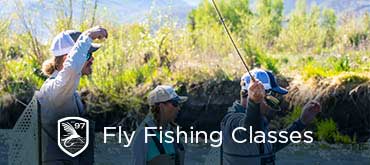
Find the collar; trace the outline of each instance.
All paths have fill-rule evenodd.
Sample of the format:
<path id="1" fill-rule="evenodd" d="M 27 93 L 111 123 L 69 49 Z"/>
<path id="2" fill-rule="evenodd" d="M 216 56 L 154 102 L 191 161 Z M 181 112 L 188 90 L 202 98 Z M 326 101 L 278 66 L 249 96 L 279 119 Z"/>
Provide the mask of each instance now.
<path id="1" fill-rule="evenodd" d="M 59 71 L 55 70 L 50 76 L 49 79 L 53 79 L 58 75 Z"/>
<path id="2" fill-rule="evenodd" d="M 236 100 L 233 104 L 229 109 L 228 112 L 239 113 L 245 113 L 246 109 L 246 108 L 242 106 L 239 100 Z"/>

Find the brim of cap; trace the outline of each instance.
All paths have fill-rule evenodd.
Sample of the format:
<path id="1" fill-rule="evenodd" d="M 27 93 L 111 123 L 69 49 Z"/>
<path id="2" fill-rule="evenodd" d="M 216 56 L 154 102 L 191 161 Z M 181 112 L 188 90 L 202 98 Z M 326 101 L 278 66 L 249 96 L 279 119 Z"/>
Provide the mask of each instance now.
<path id="1" fill-rule="evenodd" d="M 187 101 L 188 99 L 188 97 L 184 96 L 179 96 L 173 99 L 179 102 L 179 103 L 183 103 Z"/>
<path id="2" fill-rule="evenodd" d="M 288 93 L 288 90 L 284 88 L 280 87 L 274 87 L 276 88 L 272 88 L 271 90 L 277 93 L 284 95 Z"/>
<path id="3" fill-rule="evenodd" d="M 98 50 L 101 46 L 100 44 L 92 43 L 90 49 L 87 51 L 90 53 L 92 53 Z"/>

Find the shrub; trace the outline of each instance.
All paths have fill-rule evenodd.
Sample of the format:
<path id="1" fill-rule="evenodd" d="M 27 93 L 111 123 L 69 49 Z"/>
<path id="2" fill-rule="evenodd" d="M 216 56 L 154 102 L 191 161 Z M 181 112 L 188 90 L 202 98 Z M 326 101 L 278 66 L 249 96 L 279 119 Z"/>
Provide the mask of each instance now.
<path id="1" fill-rule="evenodd" d="M 291 124 L 300 117 L 302 111 L 302 107 L 298 107 L 298 106 L 294 108 L 294 110 L 287 115 L 282 119 L 283 123 L 283 124 L 285 127 Z"/>
<path id="2" fill-rule="evenodd" d="M 333 143 L 346 143 L 344 144 L 354 143 L 355 141 L 356 140 L 352 140 L 348 135 L 343 135 L 339 132 L 335 122 L 331 119 L 326 119 L 328 120 L 324 120 L 317 122 L 316 127 L 317 125 L 317 136 L 319 140 L 328 141 L 326 142 Z"/>

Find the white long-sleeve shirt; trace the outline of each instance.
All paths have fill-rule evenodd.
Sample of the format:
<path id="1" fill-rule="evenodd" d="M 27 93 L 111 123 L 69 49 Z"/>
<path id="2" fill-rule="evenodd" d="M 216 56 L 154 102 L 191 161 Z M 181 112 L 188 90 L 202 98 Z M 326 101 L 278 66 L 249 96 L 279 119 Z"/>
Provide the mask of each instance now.
<path id="1" fill-rule="evenodd" d="M 88 151 L 84 151 L 83 156 L 79 156 L 72 158 L 61 151 L 58 147 L 56 139 L 57 139 L 57 122 L 60 118 L 75 116 L 84 116 L 83 103 L 82 105 L 81 99 L 76 90 L 79 84 L 81 75 L 81 71 L 86 60 L 86 56 L 90 47 L 91 47 L 92 39 L 88 36 L 82 33 L 81 35 L 68 55 L 67 59 L 65 60 L 63 69 L 60 71 L 55 71 L 44 83 L 36 95 L 41 107 L 42 133 L 42 143 L 43 161 L 45 162 L 59 160 L 68 160 L 76 164 L 80 164 L 85 161 L 93 160 L 93 153 L 89 153 Z"/>
<path id="2" fill-rule="evenodd" d="M 67 116 L 78 116 L 82 115 L 83 108 L 81 100 L 79 96 L 76 91 L 80 81 L 81 73 L 82 68 L 86 60 L 86 54 L 87 54 L 92 42 L 91 38 L 82 34 L 75 44 L 64 63 L 64 67 L 60 72 L 56 71 L 45 81 L 38 93 L 38 99 L 40 103 L 42 108 L 44 122 L 50 119 L 55 119 L 56 116 L 64 117 Z"/>

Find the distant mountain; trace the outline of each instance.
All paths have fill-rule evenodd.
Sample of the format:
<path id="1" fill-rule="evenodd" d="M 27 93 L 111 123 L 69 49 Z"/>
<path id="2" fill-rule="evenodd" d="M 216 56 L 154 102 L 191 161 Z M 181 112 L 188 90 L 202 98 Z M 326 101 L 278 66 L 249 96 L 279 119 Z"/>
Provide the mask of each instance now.
<path id="1" fill-rule="evenodd" d="M 108 15 L 109 19 L 122 23 L 126 23 L 139 22 L 145 19 L 151 10 L 154 16 L 159 13 L 168 15 L 172 18 L 176 18 L 180 22 L 186 22 L 187 14 L 199 4 L 202 0 L 98 0 L 98 13 Z M 333 8 L 337 13 L 348 12 L 353 12 L 358 14 L 362 14 L 365 12 L 370 12 L 370 0 L 307 0 L 308 7 L 311 7 L 315 5 L 321 8 Z M 50 17 L 54 14 L 51 8 L 56 6 L 57 2 L 54 0 L 24 0 L 21 2 L 25 3 L 26 8 L 29 8 L 35 11 L 39 11 L 43 17 Z M 13 12 L 15 7 L 15 2 L 12 1 L 0 0 L 0 14 L 2 15 Z M 77 1 L 73 1 L 74 11 L 74 17 L 79 19 L 81 12 L 82 4 L 87 2 L 84 0 L 79 0 Z M 284 12 L 286 15 L 293 11 L 295 7 L 296 0 L 284 0 Z M 253 9 L 258 0 L 250 0 L 250 7 Z M 89 2 L 93 4 L 93 0 Z"/>
<path id="2" fill-rule="evenodd" d="M 321 8 L 331 8 L 335 10 L 337 14 L 338 13 L 352 12 L 356 14 L 362 14 L 366 12 L 370 12 L 370 0 L 308 0 L 306 1 L 309 8 L 315 5 Z M 285 13 L 289 13 L 294 10 L 296 0 L 284 0 L 284 7 Z"/>
<path id="3" fill-rule="evenodd" d="M 102 9 L 108 9 L 109 12 L 113 17 L 118 18 L 118 22 L 133 22 L 142 21 L 146 16 L 146 15 L 151 13 L 155 15 L 159 13 L 168 15 L 173 18 L 174 17 L 178 18 L 182 22 L 186 21 L 187 14 L 196 6 L 192 6 L 184 0 L 126 0 L 106 0 L 104 1 L 100 1 L 99 8 Z"/>
<path id="4" fill-rule="evenodd" d="M 98 14 L 102 14 L 106 15 L 110 18 L 122 23 L 129 23 L 141 21 L 151 12 L 155 15 L 159 13 L 168 15 L 172 18 L 177 18 L 181 21 L 185 21 L 188 13 L 195 7 L 199 0 L 132 0 L 98 0 Z M 32 9 L 32 11 L 37 11 L 38 13 L 42 13 L 41 17 L 53 17 L 55 13 L 54 12 L 55 7 L 63 8 L 57 1 L 53 0 L 23 0 L 22 3 L 24 3 L 25 9 Z M 12 1 L 0 0 L 0 14 L 3 15 L 9 14 L 16 10 L 16 2 Z M 73 1 L 73 18 L 80 18 L 81 13 L 83 4 L 87 2 L 84 0 L 80 0 L 76 1 Z M 89 1 L 91 7 L 91 3 L 94 3 L 94 0 Z M 65 0 L 66 4 L 69 1 Z"/>
<path id="5" fill-rule="evenodd" d="M 158 14 L 164 15 L 168 15 L 171 20 L 177 21 L 181 25 L 185 25 L 186 23 L 188 13 L 193 9 L 197 7 L 202 0 L 98 0 L 98 11 L 97 15 L 100 16 L 104 15 L 104 18 L 119 23 L 125 23 L 142 22 L 150 14 L 154 17 L 158 16 Z M 63 8 L 64 7 L 57 3 L 61 1 L 49 0 L 24 0 L 16 1 L 0 0 L 0 19 L 9 19 L 11 14 L 16 11 L 16 5 L 19 6 L 18 2 L 24 3 L 24 8 L 28 13 L 24 15 L 33 19 L 33 23 L 37 26 L 37 31 L 33 32 L 38 36 L 44 36 L 42 39 L 50 38 L 50 34 L 48 31 L 49 27 L 45 26 L 45 21 L 52 25 L 56 18 L 55 11 L 55 7 Z M 331 8 L 335 10 L 337 14 L 348 12 L 352 12 L 356 14 L 361 15 L 366 12 L 370 12 L 370 0 L 307 0 L 307 6 L 309 8 L 315 5 L 321 8 Z M 91 7 L 94 0 L 87 1 L 85 0 L 73 0 L 73 17 L 75 21 L 80 22 L 79 18 L 81 18 L 84 3 L 90 3 Z M 287 15 L 293 11 L 295 7 L 296 0 L 284 0 L 284 14 Z M 22 33 L 20 22 L 13 22 L 12 28 Z M 250 8 L 255 8 L 257 0 L 250 0 Z M 65 11 L 66 15 L 69 11 Z M 63 1 L 68 2 L 68 0 Z"/>

